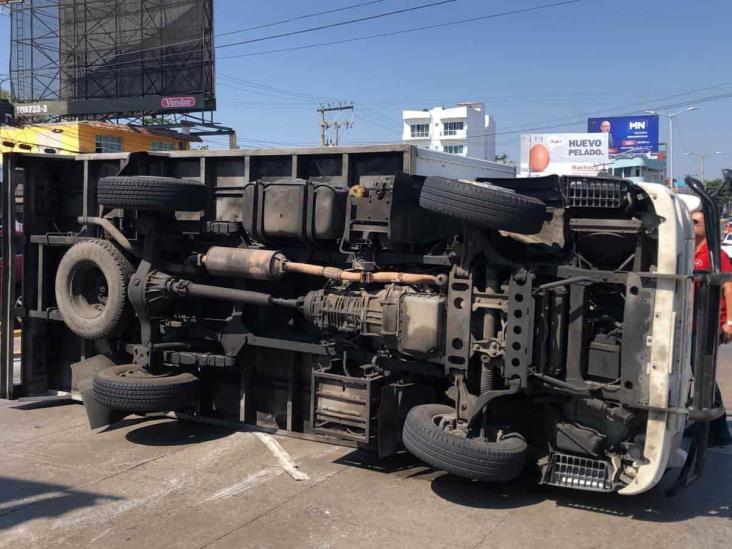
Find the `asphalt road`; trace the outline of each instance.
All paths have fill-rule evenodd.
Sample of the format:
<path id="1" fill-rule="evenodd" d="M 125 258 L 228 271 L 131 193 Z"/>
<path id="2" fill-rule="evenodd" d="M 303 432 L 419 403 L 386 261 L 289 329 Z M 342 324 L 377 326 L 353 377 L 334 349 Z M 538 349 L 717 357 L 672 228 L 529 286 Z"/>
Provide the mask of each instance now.
<path id="1" fill-rule="evenodd" d="M 659 488 L 634 498 L 539 487 L 526 478 L 501 487 L 469 482 L 429 469 L 406 455 L 377 464 L 367 454 L 340 447 L 274 436 L 308 479 L 295 481 L 275 454 L 256 435 L 163 419 L 130 419 L 97 433 L 89 430 L 82 405 L 72 404 L 44 407 L 0 400 L 0 548 L 49 547 L 143 547 L 147 548 L 256 547 L 429 547 L 542 548 L 642 546 L 728 548 L 732 537 L 732 455 L 709 453 L 706 476 L 675 498 L 665 498 L 663 489 L 673 478 L 673 471 Z M 721 352 L 720 377 L 728 402 L 732 402 L 732 345 Z"/>

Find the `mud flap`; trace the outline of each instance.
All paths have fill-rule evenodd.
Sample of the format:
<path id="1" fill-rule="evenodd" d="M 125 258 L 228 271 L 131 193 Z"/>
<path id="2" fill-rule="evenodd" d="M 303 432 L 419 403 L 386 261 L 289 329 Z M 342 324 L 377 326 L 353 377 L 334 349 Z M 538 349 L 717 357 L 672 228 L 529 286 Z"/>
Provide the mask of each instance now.
<path id="1" fill-rule="evenodd" d="M 118 421 L 130 414 L 128 413 L 112 409 L 99 403 L 93 396 L 92 387 L 94 375 L 98 372 L 108 367 L 115 366 L 114 362 L 104 355 L 97 355 L 83 361 L 75 363 L 71 365 L 72 375 L 72 388 L 80 393 L 88 418 L 91 429 L 97 429 Z"/>

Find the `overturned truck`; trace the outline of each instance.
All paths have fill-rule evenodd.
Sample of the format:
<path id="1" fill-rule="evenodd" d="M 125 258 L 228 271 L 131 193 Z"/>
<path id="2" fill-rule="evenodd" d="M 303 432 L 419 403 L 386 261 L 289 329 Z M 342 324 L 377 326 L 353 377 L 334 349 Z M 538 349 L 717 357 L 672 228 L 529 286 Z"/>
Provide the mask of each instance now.
<path id="1" fill-rule="evenodd" d="M 21 194 L 25 229 L 22 307 L 14 308 L 12 296 L 4 295 L 3 365 L 6 388 L 17 396 L 59 391 L 81 396 L 94 427 L 131 413 L 174 412 L 183 418 L 234 423 L 370 449 L 384 457 L 405 449 L 437 469 L 482 481 L 506 481 L 532 469 L 543 484 L 634 495 L 653 487 L 678 455 L 686 419 L 697 419 L 698 433 L 681 476 L 702 470 L 706 421 L 723 413 L 713 405 L 720 274 L 692 274 L 692 241 L 688 209 L 666 187 L 611 178 L 559 177 L 520 179 L 457 159 L 404 146 L 359 148 L 148 153 L 67 157 L 12 155 L 5 156 L 5 220 L 15 215 L 10 202 Z M 21 385 L 8 381 L 10 324 L 17 314 L 23 321 Z M 702 186 L 692 183 L 701 193 L 711 230 L 718 215 Z M 14 257 L 13 242 L 4 242 L 4 257 Z M 5 271 L 5 288 L 11 288 L 12 268 Z M 694 346 L 690 337 L 697 307 Z"/>

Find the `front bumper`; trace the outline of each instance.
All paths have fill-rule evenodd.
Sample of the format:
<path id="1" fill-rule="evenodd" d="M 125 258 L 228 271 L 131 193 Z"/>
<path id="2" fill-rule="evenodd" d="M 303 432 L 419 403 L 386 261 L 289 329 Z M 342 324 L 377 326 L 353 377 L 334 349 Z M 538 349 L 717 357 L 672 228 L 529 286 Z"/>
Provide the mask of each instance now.
<path id="1" fill-rule="evenodd" d="M 653 316 L 653 331 L 649 344 L 651 348 L 651 360 L 646 366 L 650 381 L 648 400 L 648 413 L 643 462 L 638 464 L 634 480 L 618 492 L 625 495 L 633 495 L 649 490 L 659 482 L 667 468 L 671 457 L 680 446 L 687 417 L 692 417 L 708 428 L 708 422 L 721 414 L 723 410 L 714 408 L 714 392 L 716 381 L 716 360 L 719 341 L 719 307 L 722 283 L 728 279 L 728 275 L 714 274 L 692 275 L 693 245 L 689 212 L 674 194 L 664 186 L 653 184 L 640 184 L 653 201 L 656 212 L 663 220 L 658 227 L 658 257 L 657 274 L 674 275 L 658 279 Z M 699 439 L 682 470 L 682 477 L 694 460 L 696 476 L 702 473 L 705 440 Z M 689 390 L 692 374 L 692 359 L 694 366 L 693 392 L 689 404 Z"/>

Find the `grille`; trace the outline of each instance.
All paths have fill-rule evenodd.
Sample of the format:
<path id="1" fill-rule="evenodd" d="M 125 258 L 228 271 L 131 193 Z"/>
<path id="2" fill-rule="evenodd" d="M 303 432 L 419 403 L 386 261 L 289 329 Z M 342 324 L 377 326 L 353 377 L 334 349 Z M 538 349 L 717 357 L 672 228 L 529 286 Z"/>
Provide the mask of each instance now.
<path id="1" fill-rule="evenodd" d="M 551 462 L 542 479 L 542 483 L 556 486 L 572 488 L 590 491 L 605 492 L 612 492 L 612 484 L 610 476 L 610 467 L 608 462 L 600 460 L 584 458 L 560 453 L 552 453 Z"/>
<path id="2" fill-rule="evenodd" d="M 627 182 L 619 180 L 595 180 L 567 178 L 563 191 L 566 207 L 618 208 L 622 207 L 625 205 L 628 188 Z"/>

